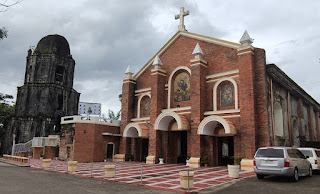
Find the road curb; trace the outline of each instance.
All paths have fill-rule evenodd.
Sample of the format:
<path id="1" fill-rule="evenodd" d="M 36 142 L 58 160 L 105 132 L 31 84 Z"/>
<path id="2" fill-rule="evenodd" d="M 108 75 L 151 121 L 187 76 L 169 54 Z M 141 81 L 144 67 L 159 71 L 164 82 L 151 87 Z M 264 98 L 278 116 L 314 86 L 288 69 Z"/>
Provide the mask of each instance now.
<path id="1" fill-rule="evenodd" d="M 11 161 L 10 161 L 0 158 L 0 162 L 4 163 L 9 164 L 20 167 L 31 167 L 27 164 L 23 164 Z"/>

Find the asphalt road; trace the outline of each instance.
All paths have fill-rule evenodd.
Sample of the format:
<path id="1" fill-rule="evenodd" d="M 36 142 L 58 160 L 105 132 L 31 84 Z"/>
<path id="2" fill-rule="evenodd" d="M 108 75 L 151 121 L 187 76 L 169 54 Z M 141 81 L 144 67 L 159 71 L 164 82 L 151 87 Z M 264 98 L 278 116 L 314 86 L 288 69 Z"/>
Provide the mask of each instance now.
<path id="1" fill-rule="evenodd" d="M 100 181 L 86 178 L 82 178 L 65 174 L 49 172 L 30 168 L 26 167 L 19 167 L 7 164 L 0 162 L 0 194 L 14 193 L 35 194 L 33 193 L 50 194 L 57 194 L 61 193 L 76 194 L 88 194 L 93 193 L 97 194 L 108 193 L 152 193 L 156 194 L 165 193 L 170 193 L 157 190 L 153 190 L 146 188 L 133 186 L 122 184 L 118 184 L 110 182 Z"/>
<path id="2" fill-rule="evenodd" d="M 285 193 L 296 194 L 315 194 L 320 193 L 320 174 L 318 173 L 310 177 L 301 177 L 299 182 L 291 182 L 288 178 L 280 177 L 267 177 L 262 180 L 258 180 L 256 177 L 252 177 L 240 180 L 230 184 L 225 184 L 220 186 L 207 189 L 200 192 L 203 193 L 216 193 L 220 194 L 224 193 L 231 194 L 243 194 L 241 193 L 249 194 L 253 193 L 254 194 L 271 194 L 269 193 L 275 194 L 279 193 L 283 194 Z"/>
<path id="3" fill-rule="evenodd" d="M 152 193 L 156 194 L 161 193 L 170 193 L 158 190 L 153 190 L 146 188 L 108 182 L 95 180 L 87 178 L 82 178 L 65 174 L 49 172 L 26 167 L 18 167 L 0 162 L 0 193 L 24 193 L 29 194 L 33 193 L 56 194 L 62 193 L 79 194 L 98 193 L 96 194 L 109 193 Z M 252 193 L 256 194 L 273 193 L 288 193 L 293 194 L 297 193 L 310 194 L 320 193 L 320 174 L 318 173 L 312 177 L 304 177 L 299 180 L 299 182 L 290 182 L 287 178 L 277 177 L 267 177 L 263 180 L 259 180 L 255 177 L 248 178 L 236 181 L 235 183 L 229 183 L 203 190 L 198 193 L 226 193 L 231 194 Z"/>

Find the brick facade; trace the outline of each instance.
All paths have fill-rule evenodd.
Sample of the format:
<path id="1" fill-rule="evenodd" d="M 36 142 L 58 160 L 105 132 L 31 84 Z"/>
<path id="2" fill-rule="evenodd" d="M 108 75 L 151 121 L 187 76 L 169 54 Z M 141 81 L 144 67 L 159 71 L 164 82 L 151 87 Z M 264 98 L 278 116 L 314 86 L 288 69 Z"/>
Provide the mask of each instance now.
<path id="1" fill-rule="evenodd" d="M 310 140 L 319 140 L 319 109 L 319 104 L 310 97 L 303 91 L 289 92 L 289 88 L 273 78 L 272 74 L 268 73 L 265 53 L 263 49 L 253 47 L 249 44 L 239 44 L 187 32 L 183 31 L 178 31 L 135 76 L 124 79 L 122 91 L 122 109 L 123 113 L 121 129 L 122 136 L 119 154 L 131 155 L 136 149 L 141 149 L 141 145 L 127 142 L 136 141 L 145 137 L 139 135 L 140 128 L 145 127 L 149 141 L 147 162 L 157 163 L 159 156 L 163 157 L 167 163 L 180 163 L 182 159 L 190 156 L 196 167 L 199 163 L 199 159 L 204 159 L 207 155 L 209 165 L 214 166 L 229 163 L 234 155 L 251 160 L 257 148 L 262 146 L 279 145 L 274 134 L 273 101 L 272 81 L 277 83 L 288 93 L 299 99 L 295 110 L 291 110 L 289 104 L 285 106 L 288 110 L 283 112 L 283 121 L 292 123 L 293 115 L 297 112 L 296 118 L 300 117 L 299 126 L 303 125 L 309 128 L 299 133 L 307 133 Z M 174 80 L 182 71 L 190 75 L 190 100 L 178 102 L 174 101 Z M 233 87 L 232 104 L 224 107 L 221 103 L 221 89 L 223 84 L 229 84 Z M 150 117 L 142 117 L 138 115 L 142 96 L 151 93 Z M 283 139 L 288 139 L 289 145 L 293 145 L 293 124 L 284 124 L 287 128 Z M 198 42 L 203 53 L 192 55 L 193 50 Z M 163 64 L 152 64 L 157 55 Z M 297 85 L 284 74 L 284 78 L 293 85 Z M 308 104 L 306 110 L 303 104 Z M 278 72 L 283 73 L 279 68 Z M 287 96 L 286 100 L 291 98 Z"/>
<path id="2" fill-rule="evenodd" d="M 109 123 L 96 122 L 86 121 L 80 122 L 75 122 L 71 132 L 64 133 L 60 140 L 59 157 L 60 160 L 66 160 L 68 156 L 68 160 L 74 160 L 80 162 L 100 162 L 106 159 L 107 149 L 108 144 L 113 144 L 113 148 L 114 150 L 112 155 L 119 152 L 119 146 L 120 140 L 119 133 L 120 127 L 116 125 Z"/>

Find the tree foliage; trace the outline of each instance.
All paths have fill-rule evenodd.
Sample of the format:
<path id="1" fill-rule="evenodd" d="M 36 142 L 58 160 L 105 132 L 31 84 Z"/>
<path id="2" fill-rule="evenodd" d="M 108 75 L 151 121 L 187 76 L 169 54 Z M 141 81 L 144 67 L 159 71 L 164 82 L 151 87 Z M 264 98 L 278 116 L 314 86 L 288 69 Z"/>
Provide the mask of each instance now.
<path id="1" fill-rule="evenodd" d="M 2 40 L 2 39 L 7 37 L 7 32 L 8 32 L 6 28 L 4 27 L 2 28 L 0 28 L 0 40 Z"/>
<path id="2" fill-rule="evenodd" d="M 4 135 L 6 126 L 10 120 L 14 115 L 14 113 L 15 105 L 11 105 L 9 102 L 9 99 L 13 99 L 13 96 L 9 95 L 0 94 L 0 142 L 2 142 L 2 138 L 4 138 Z"/>
<path id="3" fill-rule="evenodd" d="M 111 110 L 109 108 L 108 113 L 108 115 L 109 119 L 114 120 L 118 120 L 120 118 L 121 114 L 121 110 L 119 111 L 118 112 L 115 116 L 115 113 Z"/>

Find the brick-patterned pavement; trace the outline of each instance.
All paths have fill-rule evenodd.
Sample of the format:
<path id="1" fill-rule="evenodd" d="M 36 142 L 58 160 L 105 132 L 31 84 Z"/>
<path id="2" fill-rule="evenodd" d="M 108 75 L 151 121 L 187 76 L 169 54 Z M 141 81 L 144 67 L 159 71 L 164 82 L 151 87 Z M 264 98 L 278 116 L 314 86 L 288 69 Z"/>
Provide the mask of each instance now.
<path id="1" fill-rule="evenodd" d="M 191 192 L 214 186 L 229 182 L 236 181 L 233 179 L 228 177 L 228 172 L 226 167 L 212 167 L 190 168 L 184 165 L 172 164 L 165 164 L 161 165 L 157 164 L 153 165 L 135 162 L 97 162 L 93 163 L 78 163 L 78 170 L 75 172 L 68 172 L 69 174 L 84 177 L 90 177 L 101 180 L 110 181 L 152 188 L 182 193 L 187 191 L 180 188 L 180 181 L 179 172 L 185 170 L 194 171 L 194 188 L 189 190 Z M 52 160 L 50 168 L 42 168 L 42 161 L 38 159 L 31 159 L 30 163 L 30 167 L 43 170 L 63 173 L 67 173 L 67 166 L 65 161 Z M 110 164 L 116 164 L 116 174 L 115 178 L 106 178 L 105 175 L 104 166 Z M 247 177 L 254 176 L 255 172 L 245 171 L 240 171 L 240 179 Z M 142 179 L 142 185 L 141 182 L 141 166 L 143 174 Z"/>

